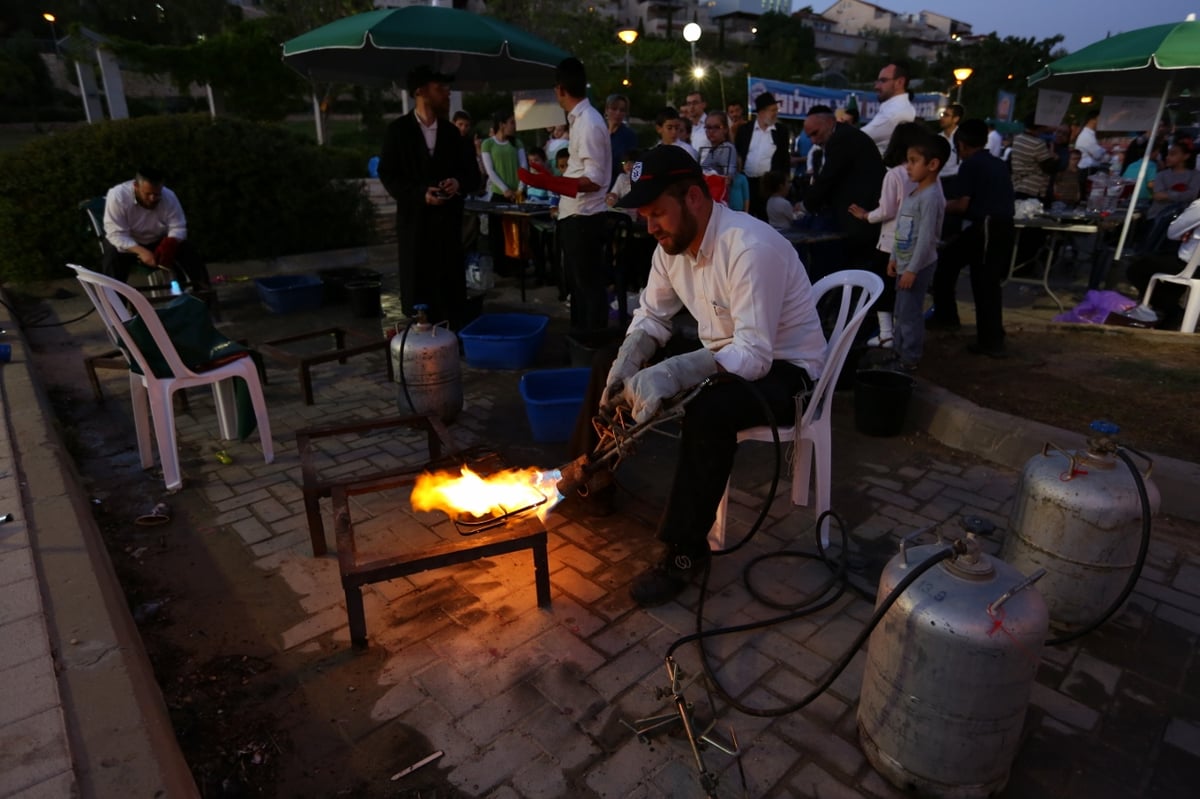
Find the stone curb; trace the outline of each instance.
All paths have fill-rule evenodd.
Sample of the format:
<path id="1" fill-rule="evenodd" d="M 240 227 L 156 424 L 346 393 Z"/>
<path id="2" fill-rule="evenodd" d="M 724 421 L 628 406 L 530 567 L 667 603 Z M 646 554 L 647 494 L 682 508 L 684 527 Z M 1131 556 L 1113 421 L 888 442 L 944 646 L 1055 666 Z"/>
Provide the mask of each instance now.
<path id="1" fill-rule="evenodd" d="M 954 449 L 965 451 L 1001 465 L 1021 471 L 1029 458 L 1042 451 L 1043 445 L 1049 441 L 1065 449 L 1081 449 L 1086 445 L 1085 435 L 985 408 L 926 381 L 918 380 L 910 412 L 910 421 L 937 441 Z M 1161 494 L 1161 514 L 1200 522 L 1200 494 L 1195 490 L 1200 483 L 1200 465 L 1172 458 L 1146 453 L 1153 461 L 1151 477 Z"/>
<path id="2" fill-rule="evenodd" d="M 135 796 L 200 797 L 177 741 L 152 669 L 73 462 L 54 423 L 55 414 L 31 364 L 28 344 L 22 338 L 12 337 L 13 361 L 3 365 L 5 401 L 17 470 L 24 485 L 21 502 L 36 563 L 50 649 L 53 654 L 70 758 L 80 797 Z M 17 327 L 4 312 L 3 327 Z"/>

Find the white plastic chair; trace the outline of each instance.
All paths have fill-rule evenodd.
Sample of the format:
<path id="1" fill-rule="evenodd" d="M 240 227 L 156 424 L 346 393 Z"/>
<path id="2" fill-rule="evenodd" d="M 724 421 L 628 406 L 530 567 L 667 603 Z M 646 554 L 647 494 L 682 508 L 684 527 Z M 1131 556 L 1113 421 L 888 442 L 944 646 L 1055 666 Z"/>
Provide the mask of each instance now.
<path id="1" fill-rule="evenodd" d="M 818 516 L 830 508 L 832 447 L 831 422 L 833 392 L 853 340 L 869 309 L 882 292 L 885 285 L 880 277 L 864 270 L 843 270 L 824 277 L 813 286 L 813 295 L 818 306 L 826 293 L 841 290 L 838 314 L 827 344 L 824 369 L 805 407 L 803 394 L 796 396 L 798 426 L 778 428 L 780 442 L 794 442 L 793 474 L 791 488 L 791 500 L 794 505 L 808 505 L 810 484 L 815 461 L 815 511 Z M 728 508 L 728 484 L 708 536 L 710 548 L 717 552 L 724 548 Z M 771 426 L 760 426 L 738 432 L 738 443 L 749 441 L 774 442 Z M 827 518 L 821 525 L 821 546 L 829 547 L 830 524 Z"/>
<path id="2" fill-rule="evenodd" d="M 1182 270 L 1178 274 L 1156 273 L 1150 277 L 1141 305 L 1146 308 L 1150 307 L 1151 296 L 1157 284 L 1164 283 L 1179 285 L 1184 287 L 1186 300 L 1183 320 L 1180 328 L 1181 332 L 1197 332 L 1198 321 L 1200 321 L 1200 278 L 1195 277 L 1200 261 L 1200 246 L 1196 246 Z"/>
<path id="3" fill-rule="evenodd" d="M 239 377 L 245 380 L 252 400 L 265 461 L 271 464 L 274 456 L 268 413 L 257 369 L 252 358 L 244 357 L 203 372 L 195 372 L 185 366 L 150 302 L 137 290 L 125 283 L 76 265 L 69 265 L 76 273 L 78 279 L 97 310 L 114 345 L 124 345 L 122 351 L 127 360 L 134 359 L 143 374 L 137 374 L 131 367 L 129 376 L 133 413 L 142 467 L 148 469 L 154 465 L 150 423 L 151 417 L 167 490 L 175 491 L 182 486 L 177 449 L 173 397 L 175 390 L 211 384 L 217 409 L 221 437 L 226 440 L 236 438 L 236 407 L 232 378 Z M 135 314 L 140 317 L 157 345 L 173 376 L 168 378 L 155 378 L 149 363 L 124 325 Z M 133 308 L 132 315 L 125 303 Z"/>

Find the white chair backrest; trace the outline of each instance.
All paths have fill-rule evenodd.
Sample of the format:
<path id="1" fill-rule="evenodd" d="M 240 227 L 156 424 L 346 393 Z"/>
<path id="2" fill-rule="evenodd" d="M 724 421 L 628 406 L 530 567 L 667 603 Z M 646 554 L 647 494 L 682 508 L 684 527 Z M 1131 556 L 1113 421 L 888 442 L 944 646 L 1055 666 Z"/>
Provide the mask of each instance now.
<path id="1" fill-rule="evenodd" d="M 840 291 L 837 317 L 830 333 L 826 350 L 826 359 L 822 375 L 813 391 L 800 423 L 801 429 L 809 425 L 814 418 L 823 415 L 828 396 L 836 383 L 854 338 L 868 311 L 885 287 L 881 277 L 865 270 L 840 270 L 824 277 L 813 286 L 814 301 L 819 308 L 824 296 L 835 291 Z"/>
<path id="2" fill-rule="evenodd" d="M 1178 273 L 1177 277 L 1188 279 L 1195 278 L 1197 269 L 1200 264 L 1200 243 L 1198 243 L 1193 250 L 1188 260 L 1185 264 L 1182 270 Z M 1200 233 L 1200 231 L 1195 232 Z"/>
<path id="3" fill-rule="evenodd" d="M 130 334 L 125 324 L 134 315 L 140 317 L 154 340 L 174 377 L 194 376 L 193 372 L 184 365 L 152 305 L 138 290 L 118 280 L 73 264 L 67 265 L 76 272 L 78 279 L 96 308 L 115 346 L 123 344 L 123 351 L 127 358 L 133 357 L 143 374 L 153 378 L 154 374 L 141 350 Z M 132 315 L 127 308 L 126 302 L 134 309 Z"/>

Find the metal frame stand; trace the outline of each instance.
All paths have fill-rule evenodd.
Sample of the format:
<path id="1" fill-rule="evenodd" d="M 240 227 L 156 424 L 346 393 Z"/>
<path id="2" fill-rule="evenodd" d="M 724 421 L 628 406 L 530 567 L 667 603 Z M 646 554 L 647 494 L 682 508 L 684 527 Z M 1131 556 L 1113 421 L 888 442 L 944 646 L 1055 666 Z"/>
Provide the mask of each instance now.
<path id="1" fill-rule="evenodd" d="M 658 698 L 669 696 L 674 706 L 675 711 L 635 720 L 632 724 L 622 721 L 636 736 L 640 743 L 649 743 L 649 734 L 680 725 L 688 741 L 698 773 L 701 785 L 709 799 L 715 799 L 719 776 L 706 768 L 701 751 L 710 746 L 737 759 L 744 792 L 746 788 L 746 781 L 740 758 L 741 752 L 732 728 L 730 728 L 731 741 L 726 741 L 713 732 L 716 723 L 715 719 L 702 731 L 697 730 L 693 704 L 686 700 L 683 691 L 696 677 L 681 683 L 684 674 L 672 657 L 667 657 L 665 663 L 670 686 L 668 690 L 659 689 L 655 692 Z"/>

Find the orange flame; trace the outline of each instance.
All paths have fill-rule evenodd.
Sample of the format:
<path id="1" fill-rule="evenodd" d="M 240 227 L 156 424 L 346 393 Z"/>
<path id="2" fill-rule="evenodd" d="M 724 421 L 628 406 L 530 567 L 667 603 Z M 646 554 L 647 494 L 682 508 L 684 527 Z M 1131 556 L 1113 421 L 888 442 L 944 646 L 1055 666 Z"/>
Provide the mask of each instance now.
<path id="1" fill-rule="evenodd" d="M 440 510 L 452 516 L 467 512 L 477 518 L 503 514 L 538 506 L 538 516 L 543 519 L 560 498 L 556 485 L 560 475 L 557 471 L 541 471 L 532 468 L 507 470 L 483 477 L 463 466 L 459 475 L 449 472 L 424 473 L 418 476 L 411 495 L 411 506 L 418 511 Z"/>

